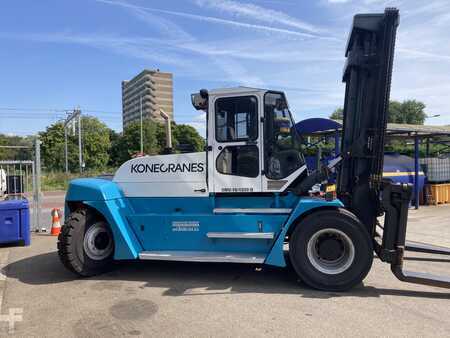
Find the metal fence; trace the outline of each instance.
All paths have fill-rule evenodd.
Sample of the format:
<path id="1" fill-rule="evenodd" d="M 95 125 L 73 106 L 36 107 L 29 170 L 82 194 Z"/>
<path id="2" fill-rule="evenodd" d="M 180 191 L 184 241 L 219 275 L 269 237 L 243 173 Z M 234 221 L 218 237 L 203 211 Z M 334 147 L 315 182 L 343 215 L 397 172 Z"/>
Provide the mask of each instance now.
<path id="1" fill-rule="evenodd" d="M 41 172 L 40 149 L 40 141 L 36 140 L 33 147 L 33 158 L 29 160 L 6 160 L 0 161 L 0 199 L 15 199 L 24 198 L 28 199 L 30 207 L 30 228 L 35 231 L 41 229 L 42 222 L 41 215 L 42 198 L 41 187 Z M 2 146 L 2 148 L 18 148 L 13 146 Z"/>

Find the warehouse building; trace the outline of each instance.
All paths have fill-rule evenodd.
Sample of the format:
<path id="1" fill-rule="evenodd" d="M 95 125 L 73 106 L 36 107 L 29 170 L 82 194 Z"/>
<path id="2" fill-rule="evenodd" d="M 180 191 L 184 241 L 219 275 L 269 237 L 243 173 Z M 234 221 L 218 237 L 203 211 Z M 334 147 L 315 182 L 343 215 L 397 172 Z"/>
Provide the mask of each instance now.
<path id="1" fill-rule="evenodd" d="M 150 119 L 163 122 L 163 120 L 160 114 L 160 109 L 164 110 L 173 120 L 173 77 L 171 73 L 161 72 L 158 70 L 150 70 L 146 69 L 130 80 L 122 81 L 122 107 L 123 129 L 131 122 L 140 120 L 141 104 L 142 100 L 142 113 L 143 119 Z"/>

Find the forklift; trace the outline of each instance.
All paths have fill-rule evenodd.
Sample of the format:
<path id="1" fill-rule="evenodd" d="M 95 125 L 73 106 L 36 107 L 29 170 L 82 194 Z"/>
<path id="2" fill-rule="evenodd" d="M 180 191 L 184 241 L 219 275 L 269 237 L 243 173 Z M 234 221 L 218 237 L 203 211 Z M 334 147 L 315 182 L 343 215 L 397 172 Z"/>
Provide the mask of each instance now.
<path id="1" fill-rule="evenodd" d="M 207 113 L 207 131 L 205 152 L 137 157 L 126 162 L 117 170 L 112 180 L 97 178 L 72 180 L 65 201 L 66 218 L 58 239 L 59 257 L 66 268 L 81 276 L 91 276 L 107 271 L 119 260 L 149 260 L 262 264 L 281 267 L 291 266 L 302 281 L 313 288 L 330 291 L 345 291 L 360 283 L 371 269 L 375 252 L 381 261 L 389 263 L 395 276 L 402 281 L 450 288 L 450 278 L 403 270 L 403 254 L 407 250 L 450 255 L 450 249 L 419 243 L 406 243 L 407 216 L 412 189 L 410 185 L 393 183 L 382 178 L 383 156 L 396 32 L 399 22 L 399 11 L 388 7 L 383 14 L 360 14 L 355 16 L 345 52 L 346 60 L 342 80 L 346 84 L 341 154 L 336 160 L 309 173 L 301 150 L 301 144 L 284 92 L 244 87 L 200 91 L 191 96 L 193 107 Z M 311 188 L 319 183 L 326 186 L 334 174 L 337 178 L 335 191 L 329 191 L 321 196 L 312 196 Z M 379 218 L 384 215 L 384 224 L 380 225 Z"/>

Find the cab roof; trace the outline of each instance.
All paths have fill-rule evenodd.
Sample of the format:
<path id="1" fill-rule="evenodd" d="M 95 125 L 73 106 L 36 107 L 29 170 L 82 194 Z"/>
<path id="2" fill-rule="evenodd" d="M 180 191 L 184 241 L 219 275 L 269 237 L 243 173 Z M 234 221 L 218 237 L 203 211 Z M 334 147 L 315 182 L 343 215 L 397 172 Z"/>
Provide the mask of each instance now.
<path id="1" fill-rule="evenodd" d="M 243 93 L 256 92 L 267 91 L 268 89 L 257 88 L 241 86 L 237 86 L 239 87 L 223 88 L 219 88 L 208 90 L 209 95 L 226 94 L 238 94 Z"/>

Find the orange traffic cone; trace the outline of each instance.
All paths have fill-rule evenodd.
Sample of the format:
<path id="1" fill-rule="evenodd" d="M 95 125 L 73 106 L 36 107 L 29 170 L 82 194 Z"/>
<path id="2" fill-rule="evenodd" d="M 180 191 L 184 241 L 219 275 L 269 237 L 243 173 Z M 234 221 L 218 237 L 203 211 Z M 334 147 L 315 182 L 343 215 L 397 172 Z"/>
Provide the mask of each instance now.
<path id="1" fill-rule="evenodd" d="M 54 236 L 58 236 L 60 233 L 61 229 L 61 225 L 59 215 L 59 209 L 55 208 L 53 208 L 51 213 L 52 219 L 51 235 Z"/>

